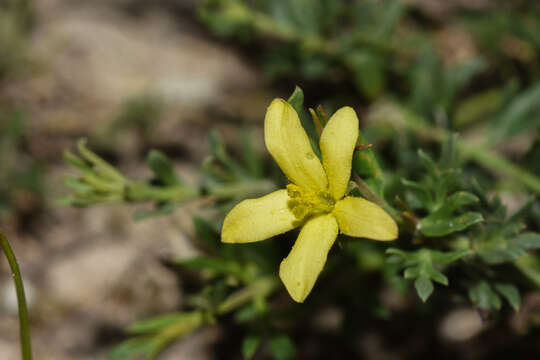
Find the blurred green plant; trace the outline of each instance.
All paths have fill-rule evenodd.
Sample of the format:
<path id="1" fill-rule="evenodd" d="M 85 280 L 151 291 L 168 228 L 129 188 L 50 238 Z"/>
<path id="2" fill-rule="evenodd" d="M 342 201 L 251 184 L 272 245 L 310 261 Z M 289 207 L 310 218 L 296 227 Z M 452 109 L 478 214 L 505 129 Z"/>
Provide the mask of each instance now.
<path id="1" fill-rule="evenodd" d="M 482 175 L 483 169 L 474 165 L 479 159 L 468 154 L 468 143 L 444 130 L 439 130 L 393 105 L 387 121 L 376 121 L 365 129 L 384 144 L 386 137 L 428 136 L 429 141 L 435 141 L 441 149 L 437 159 L 426 150 L 414 151 L 404 144 L 401 156 L 410 153 L 411 160 L 397 160 L 399 167 L 391 171 L 379 160 L 385 157 L 362 135 L 354 154 L 353 177 L 349 191 L 381 204 L 400 224 L 400 239 L 388 245 L 349 241 L 344 235 L 339 238 L 339 254 L 331 255 L 321 277 L 321 285 L 317 286 L 299 314 L 308 314 L 317 310 L 317 304 L 344 306 L 340 299 L 351 297 L 351 291 L 363 291 L 372 316 L 389 318 L 396 311 L 377 305 L 376 294 L 381 288 L 390 287 L 401 293 L 406 292 L 410 281 L 423 303 L 433 297 L 453 295 L 456 303 L 467 301 L 489 316 L 503 309 L 503 298 L 514 311 L 520 308 L 521 292 L 540 287 L 540 260 L 533 250 L 540 248 L 540 236 L 537 225 L 528 228 L 539 202 L 533 198 L 510 216 L 497 196 L 489 196 L 497 184 Z M 284 304 L 278 294 L 284 293 L 275 270 L 288 245 L 269 241 L 236 246 L 221 243 L 219 230 L 225 213 L 238 201 L 268 192 L 283 183 L 283 178 L 267 171 L 262 157 L 249 144 L 243 147 L 241 163 L 231 157 L 218 133 L 212 132 L 209 137 L 212 156 L 203 162 L 199 185 L 189 185 L 178 176 L 170 159 L 158 151 L 150 152 L 147 163 L 154 176 L 147 182 L 135 182 L 127 179 L 121 172 L 89 150 L 82 141 L 78 144 L 79 156 L 66 152 L 66 161 L 81 172 L 80 176 L 65 180 L 73 192 L 66 200 L 68 204 L 83 206 L 109 202 L 140 203 L 153 202 L 156 210 L 136 214 L 136 218 L 168 213 L 188 201 L 205 198 L 211 217 L 194 216 L 195 240 L 203 255 L 185 260 L 171 259 L 171 265 L 198 275 L 202 283 L 198 290 L 190 293 L 185 310 L 133 324 L 127 331 L 129 338 L 111 351 L 109 359 L 123 359 L 142 355 L 152 359 L 169 344 L 208 324 L 219 322 L 227 326 L 239 326 L 245 330 L 240 351 L 247 360 L 259 352 L 272 354 L 275 359 L 293 359 L 296 353 L 294 342 L 280 324 L 296 317 L 292 314 L 299 305 Z M 302 114 L 315 151 L 318 131 L 310 132 L 309 127 L 322 128 L 325 124 L 324 109 L 303 109 L 304 94 L 300 88 L 296 88 L 288 102 Z M 372 272 L 384 275 L 378 287 L 361 290 L 364 285 L 360 282 L 355 290 L 347 282 L 324 291 L 325 279 L 339 279 Z M 307 112 L 313 114 L 311 126 L 306 121 Z M 410 161 L 416 164 L 407 168 L 401 161 Z M 472 166 L 473 171 L 464 171 L 466 166 Z M 286 329 L 295 328 L 294 320 Z M 395 122 L 397 112 L 402 123 Z M 444 292 L 435 283 L 447 287 Z"/>
<path id="2" fill-rule="evenodd" d="M 147 214 L 166 214 L 187 201 L 204 198 L 212 216 L 194 218 L 196 241 L 205 254 L 192 260 L 170 260 L 176 268 L 197 273 L 203 285 L 192 294 L 185 310 L 137 324 L 127 340 L 112 351 L 111 358 L 120 359 L 142 355 L 151 358 L 170 343 L 209 323 L 218 322 L 229 328 L 242 329 L 237 353 L 248 360 L 259 355 L 291 360 L 300 353 L 295 344 L 301 344 L 311 329 L 306 325 L 321 308 L 336 308 L 344 314 L 342 347 L 348 348 L 350 335 L 358 331 L 359 312 L 371 319 L 393 319 L 404 313 L 440 314 L 463 304 L 473 305 L 484 318 L 495 319 L 520 308 L 522 295 L 540 288 L 540 201 L 540 124 L 538 107 L 540 103 L 540 8 L 523 2 L 446 13 L 443 18 L 431 18 L 419 2 L 388 1 L 272 0 L 205 0 L 198 4 L 198 17 L 213 33 L 240 48 L 245 47 L 271 80 L 302 82 L 315 92 L 329 111 L 350 103 L 362 106 L 362 129 L 353 158 L 353 172 L 349 192 L 377 203 L 395 218 L 400 228 L 400 239 L 392 244 L 357 243 L 341 235 L 308 302 L 299 307 L 284 300 L 275 269 L 290 245 L 281 241 L 258 243 L 237 247 L 220 244 L 219 232 L 224 214 L 239 200 L 258 196 L 284 184 L 284 178 L 270 169 L 247 141 L 239 152 L 241 163 L 229 154 L 217 132 L 210 135 L 211 155 L 202 165 L 200 183 L 191 186 L 179 180 L 170 160 L 158 152 L 148 162 L 155 176 L 146 182 L 129 181 L 122 173 L 108 165 L 116 174 L 111 189 L 93 184 L 93 176 L 104 176 L 97 163 L 81 153 L 83 158 L 68 160 L 82 172 L 67 203 L 86 206 L 112 199 L 118 202 L 153 202 L 156 208 Z M 305 109 L 303 91 L 297 87 L 289 99 L 310 138 L 315 155 L 319 156 L 318 139 L 327 119 L 322 106 Z M 384 304 L 381 294 L 390 289 L 404 300 L 412 287 L 425 306 L 412 302 L 404 310 Z M 191 196 L 174 198 L 172 189 L 187 191 Z M 282 240 L 296 238 L 285 233 Z"/>
<path id="3" fill-rule="evenodd" d="M 422 5 L 400 1 L 385 1 L 277 0 L 273 1 L 259 0 L 205 0 L 198 8 L 200 20 L 218 36 L 231 39 L 247 46 L 255 44 L 262 49 L 257 58 L 261 61 L 268 76 L 275 80 L 289 79 L 328 84 L 333 87 L 353 84 L 357 93 L 370 100 L 391 95 L 431 122 L 437 122 L 445 127 L 457 129 L 483 122 L 492 115 L 503 122 L 504 126 L 493 125 L 491 138 L 500 140 L 502 135 L 513 136 L 520 132 L 538 128 L 534 110 L 538 103 L 535 84 L 540 80 L 539 41 L 540 15 L 539 7 L 515 4 L 502 9 L 496 6 L 448 14 L 448 18 L 436 28 L 426 25 L 427 14 L 418 15 L 423 12 Z M 447 43 L 459 42 L 461 52 L 458 54 L 439 39 L 448 35 Z M 480 80 L 472 92 L 464 89 L 476 80 Z"/>
<path id="4" fill-rule="evenodd" d="M 31 214 L 35 209 L 39 208 L 44 196 L 43 171 L 43 164 L 39 161 L 31 157 L 25 149 L 25 145 L 28 141 L 24 112 L 11 106 L 0 107 L 0 218 L 10 213 L 27 214 Z"/>

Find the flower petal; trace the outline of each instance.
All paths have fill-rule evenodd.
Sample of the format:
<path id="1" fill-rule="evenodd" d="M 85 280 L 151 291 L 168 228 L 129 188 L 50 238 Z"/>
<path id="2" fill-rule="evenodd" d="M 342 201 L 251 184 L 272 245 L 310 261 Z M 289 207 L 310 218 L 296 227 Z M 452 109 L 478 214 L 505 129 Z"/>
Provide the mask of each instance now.
<path id="1" fill-rule="evenodd" d="M 320 144 L 324 168 L 328 179 L 330 192 L 336 200 L 343 197 L 347 188 L 351 174 L 352 158 L 359 132 L 358 128 L 359 126 L 358 119 L 354 110 L 350 107 L 343 107 L 336 112 L 330 119 L 322 132 L 320 140 Z"/>
<path id="2" fill-rule="evenodd" d="M 309 219 L 303 227 L 289 255 L 281 262 L 280 269 L 280 276 L 291 297 L 297 302 L 303 302 L 313 288 L 317 278 L 322 270 L 327 259 L 327 255 L 337 236 L 338 232 L 338 225 L 334 215 L 328 214 Z"/>
<path id="3" fill-rule="evenodd" d="M 327 185 L 327 179 L 323 168 L 320 161 L 313 151 L 309 139 L 301 125 L 298 115 L 291 105 L 282 99 L 275 99 L 267 109 L 264 132 L 266 147 L 287 177 L 296 185 L 317 191 L 326 189 Z"/>
<path id="4" fill-rule="evenodd" d="M 227 243 L 246 243 L 260 241 L 291 230 L 297 226 L 297 219 L 291 212 L 288 207 L 287 203 L 290 199 L 285 188 L 271 193 L 260 198 L 244 200 L 235 206 L 227 215 L 224 220 L 221 235 L 221 241 Z"/>
<path id="5" fill-rule="evenodd" d="M 397 238 L 398 233 L 398 229 L 397 225 L 390 215 L 380 207 L 374 203 L 359 197 L 346 197 L 336 203 L 333 213 L 336 217 L 339 224 L 340 231 L 347 235 L 355 237 L 360 237 L 384 241 L 393 240 Z"/>

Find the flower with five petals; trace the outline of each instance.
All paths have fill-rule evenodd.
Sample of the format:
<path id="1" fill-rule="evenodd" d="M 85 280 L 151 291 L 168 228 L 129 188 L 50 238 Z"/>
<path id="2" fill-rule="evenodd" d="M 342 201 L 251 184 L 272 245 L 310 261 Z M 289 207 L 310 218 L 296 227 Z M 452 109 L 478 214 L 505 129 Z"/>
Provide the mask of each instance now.
<path id="1" fill-rule="evenodd" d="M 351 176 L 352 159 L 359 132 L 358 119 L 354 110 L 349 107 L 340 108 L 330 119 L 324 128 L 320 138 L 320 147 L 322 155 L 322 163 L 312 150 L 309 139 L 301 125 L 296 111 L 284 99 L 275 99 L 267 109 L 264 127 L 265 144 L 271 155 L 291 182 L 285 189 L 278 190 L 260 198 L 244 200 L 235 206 L 224 219 L 221 235 L 223 243 L 246 243 L 260 241 L 301 226 L 299 235 L 289 255 L 281 262 L 279 275 L 290 295 L 296 302 L 303 302 L 312 289 L 326 261 L 328 253 L 340 232 L 346 235 L 384 241 L 392 240 L 397 237 L 398 229 L 394 221 L 384 210 L 374 203 L 358 197 L 345 196 Z"/>

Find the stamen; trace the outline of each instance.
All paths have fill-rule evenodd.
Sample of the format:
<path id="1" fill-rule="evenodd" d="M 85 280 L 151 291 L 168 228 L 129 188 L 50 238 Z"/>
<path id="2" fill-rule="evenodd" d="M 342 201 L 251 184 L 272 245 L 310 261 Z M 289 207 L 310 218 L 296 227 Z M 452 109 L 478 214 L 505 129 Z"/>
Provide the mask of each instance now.
<path id="1" fill-rule="evenodd" d="M 331 194 L 326 191 L 315 192 L 296 186 L 298 185 L 290 184 L 286 186 L 288 194 L 291 199 L 288 202 L 288 207 L 297 219 L 302 220 L 310 216 L 331 212 L 335 204 L 335 201 Z"/>

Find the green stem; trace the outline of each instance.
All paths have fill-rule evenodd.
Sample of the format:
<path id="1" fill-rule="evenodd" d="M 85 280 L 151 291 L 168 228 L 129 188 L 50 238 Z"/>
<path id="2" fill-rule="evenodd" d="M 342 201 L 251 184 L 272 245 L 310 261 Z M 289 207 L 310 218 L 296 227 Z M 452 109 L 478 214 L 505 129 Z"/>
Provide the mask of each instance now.
<path id="1" fill-rule="evenodd" d="M 15 284 L 17 296 L 20 328 L 20 338 L 22 357 L 23 360 L 32 360 L 31 339 L 29 325 L 28 314 L 23 284 L 22 279 L 16 258 L 7 239 L 0 229 L 0 246 L 5 254 L 12 272 L 13 279 Z"/>
<path id="2" fill-rule="evenodd" d="M 493 152 L 486 148 L 475 146 L 462 142 L 459 147 L 461 149 L 464 156 L 474 160 L 490 170 L 512 178 L 522 183 L 538 194 L 540 194 L 540 178 L 505 159 L 505 158 Z"/>
<path id="3" fill-rule="evenodd" d="M 221 315 L 229 312 L 249 302 L 258 297 L 264 297 L 268 295 L 278 288 L 279 282 L 277 278 L 273 277 L 270 277 L 261 279 L 246 287 L 232 294 L 219 305 L 217 309 L 217 314 Z"/>
<path id="4" fill-rule="evenodd" d="M 377 204 L 393 217 L 396 222 L 401 223 L 403 220 L 398 211 L 391 207 L 385 200 L 374 193 L 371 189 L 368 184 L 363 181 L 357 174 L 353 174 L 353 178 L 355 182 L 358 186 L 363 195 L 369 200 Z"/>
<path id="5" fill-rule="evenodd" d="M 160 201 L 186 201 L 194 199 L 200 196 L 200 192 L 199 189 L 189 187 L 180 185 L 164 187 L 155 187 L 150 185 L 139 183 L 131 183 L 126 186 L 125 193 L 125 200 L 131 202 Z"/>
<path id="6" fill-rule="evenodd" d="M 159 354 L 164 348 L 172 342 L 180 338 L 189 334 L 204 325 L 214 323 L 216 315 L 223 315 L 232 311 L 249 302 L 261 297 L 266 297 L 279 288 L 279 281 L 277 277 L 265 277 L 256 281 L 244 288 L 235 292 L 218 305 L 217 309 L 207 312 L 200 310 L 195 311 L 182 317 L 175 323 L 166 327 L 160 332 L 155 340 L 156 344 L 150 353 L 148 358 L 153 358 Z"/>

